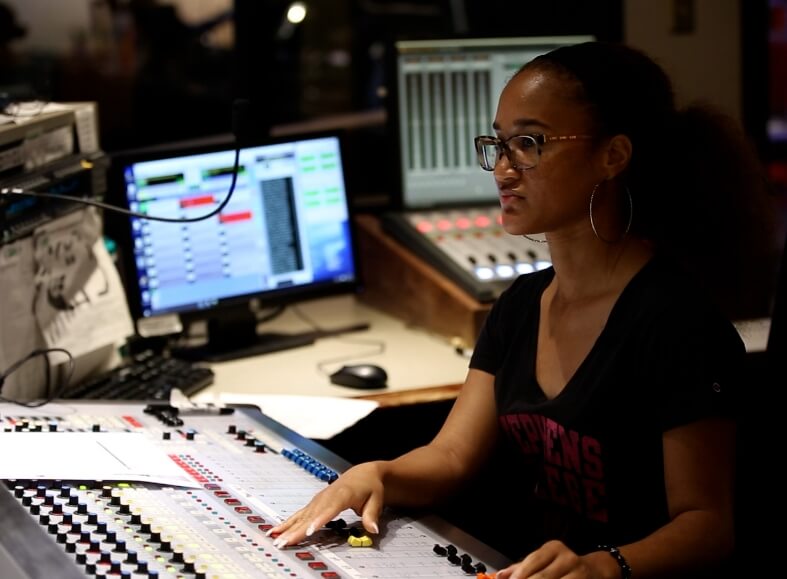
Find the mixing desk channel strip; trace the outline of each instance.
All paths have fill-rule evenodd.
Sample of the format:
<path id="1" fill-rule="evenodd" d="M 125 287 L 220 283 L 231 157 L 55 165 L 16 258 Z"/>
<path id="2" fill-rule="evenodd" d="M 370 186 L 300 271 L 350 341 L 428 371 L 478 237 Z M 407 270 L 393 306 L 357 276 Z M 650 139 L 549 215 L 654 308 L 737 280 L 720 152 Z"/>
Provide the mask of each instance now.
<path id="1" fill-rule="evenodd" d="M 300 545 L 277 550 L 267 531 L 298 509 L 349 466 L 345 461 L 251 408 L 240 408 L 232 415 L 185 416 L 183 426 L 164 426 L 140 404 L 60 401 L 34 411 L 0 404 L 0 449 L 24 436 L 51 436 L 61 432 L 86 432 L 98 438 L 107 433 L 142 434 L 193 482 L 195 488 L 129 481 L 40 479 L 6 479 L 0 487 L 0 510 L 5 524 L 0 525 L 0 569 L 3 579 L 37 579 L 47 577 L 116 577 L 134 579 L 186 579 L 295 578 L 311 579 L 494 576 L 495 571 L 508 563 L 503 556 L 442 520 L 431 516 L 414 518 L 386 510 L 377 535 L 366 534 L 353 511 L 346 511 Z M 10 527 L 5 521 L 18 521 Z"/>

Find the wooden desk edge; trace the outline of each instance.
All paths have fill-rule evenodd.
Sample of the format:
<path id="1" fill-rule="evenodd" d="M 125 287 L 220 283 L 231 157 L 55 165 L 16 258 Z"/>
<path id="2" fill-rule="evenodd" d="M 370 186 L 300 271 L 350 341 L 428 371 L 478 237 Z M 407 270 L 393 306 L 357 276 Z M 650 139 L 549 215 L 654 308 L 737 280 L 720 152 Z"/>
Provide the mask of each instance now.
<path id="1" fill-rule="evenodd" d="M 429 387 L 400 391 L 366 395 L 355 397 L 359 399 L 377 401 L 380 408 L 385 408 L 398 407 L 407 405 L 452 400 L 456 398 L 462 386 L 461 384 L 446 385 Z"/>

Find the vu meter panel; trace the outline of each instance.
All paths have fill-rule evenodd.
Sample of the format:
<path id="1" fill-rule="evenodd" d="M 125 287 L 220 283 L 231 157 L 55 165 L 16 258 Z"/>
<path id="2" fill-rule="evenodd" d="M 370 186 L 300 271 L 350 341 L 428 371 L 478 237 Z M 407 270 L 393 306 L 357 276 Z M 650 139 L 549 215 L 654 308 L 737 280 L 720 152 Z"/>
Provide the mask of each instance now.
<path id="1" fill-rule="evenodd" d="M 550 267 L 551 261 L 547 245 L 521 236 L 512 236 L 504 231 L 501 224 L 499 206 L 446 209 L 386 214 L 383 219 L 383 226 L 385 230 L 452 280 L 477 300 L 483 302 L 493 301 L 518 275 Z"/>
<path id="2" fill-rule="evenodd" d="M 13 579 L 112 577 L 135 579 L 209 579 L 294 578 L 311 579 L 489 576 L 507 563 L 501 555 L 436 517 L 413 518 L 392 512 L 384 513 L 379 535 L 367 536 L 354 512 L 345 511 L 305 542 L 290 548 L 276 549 L 266 531 L 298 509 L 349 465 L 317 444 L 290 431 L 252 409 L 236 409 L 233 415 L 177 416 L 162 406 L 149 407 L 123 403 L 55 403 L 36 409 L 0 404 L 0 454 L 5 485 L 0 483 L 0 578 Z M 144 456 L 116 453 L 111 456 L 122 464 L 167 462 L 195 488 L 130 480 L 72 480 L 39 475 L 52 468 L 43 457 L 9 465 L 8 449 L 23 448 L 35 436 L 49 444 L 82 432 L 92 444 L 105 445 L 107 436 L 141 436 L 149 450 Z M 8 478 L 9 469 L 18 469 L 24 476 Z M 82 457 L 75 454 L 72 459 L 77 465 Z M 79 468 L 90 470 L 89 460 Z"/>

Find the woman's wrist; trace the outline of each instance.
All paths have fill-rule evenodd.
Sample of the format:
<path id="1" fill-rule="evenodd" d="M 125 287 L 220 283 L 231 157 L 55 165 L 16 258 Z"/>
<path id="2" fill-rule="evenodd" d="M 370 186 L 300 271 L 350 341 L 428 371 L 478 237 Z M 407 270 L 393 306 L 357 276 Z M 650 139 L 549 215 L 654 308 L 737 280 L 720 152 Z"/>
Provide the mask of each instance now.
<path id="1" fill-rule="evenodd" d="M 631 579 L 632 575 L 632 571 L 630 566 L 618 547 L 613 545 L 599 545 L 598 548 L 599 552 L 605 555 L 614 565 L 616 569 L 615 578 L 624 579 Z"/>
<path id="2" fill-rule="evenodd" d="M 610 556 L 608 552 L 602 551 L 594 551 L 586 554 L 582 557 L 593 571 L 593 576 L 602 579 L 621 579 L 621 569 L 614 559 Z"/>

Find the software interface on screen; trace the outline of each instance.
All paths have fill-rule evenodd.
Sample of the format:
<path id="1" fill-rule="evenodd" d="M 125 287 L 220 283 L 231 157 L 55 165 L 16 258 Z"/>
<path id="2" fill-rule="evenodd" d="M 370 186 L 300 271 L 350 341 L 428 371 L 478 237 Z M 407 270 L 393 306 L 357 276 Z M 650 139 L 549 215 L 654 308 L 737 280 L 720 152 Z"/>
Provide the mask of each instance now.
<path id="1" fill-rule="evenodd" d="M 498 97 L 508 79 L 524 64 L 538 55 L 558 47 L 593 39 L 585 36 L 562 36 L 556 37 L 501 38 L 415 41 L 399 41 L 395 45 L 397 86 L 396 97 L 401 156 L 402 200 L 405 209 L 466 203 L 492 204 L 497 201 L 495 185 L 490 175 L 479 168 L 473 142 L 474 136 L 491 134 Z"/>
<path id="2" fill-rule="evenodd" d="M 236 188 L 228 205 L 217 215 L 202 221 L 187 223 L 172 223 L 132 218 L 131 225 L 141 313 L 145 317 L 172 312 L 180 312 L 212 308 L 222 299 L 299 290 L 317 284 L 348 283 L 355 278 L 348 209 L 339 141 L 338 137 L 323 137 L 241 149 Z M 235 150 L 227 150 L 136 162 L 123 167 L 127 199 L 131 209 L 152 215 L 191 218 L 207 214 L 221 203 L 229 191 L 232 178 Z"/>
<path id="3" fill-rule="evenodd" d="M 784 81 L 787 77 L 787 0 L 769 0 L 770 17 L 769 22 L 768 51 L 768 65 L 769 113 L 767 121 L 767 135 L 772 142 L 783 143 L 787 142 L 787 82 Z"/>

